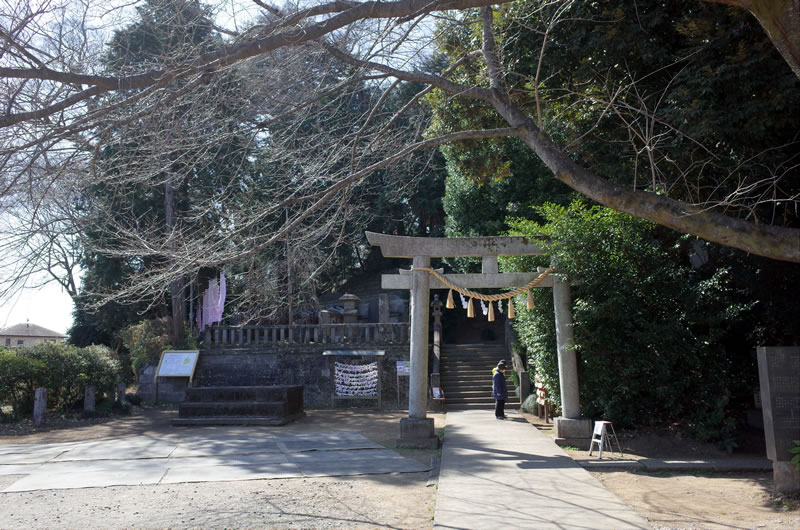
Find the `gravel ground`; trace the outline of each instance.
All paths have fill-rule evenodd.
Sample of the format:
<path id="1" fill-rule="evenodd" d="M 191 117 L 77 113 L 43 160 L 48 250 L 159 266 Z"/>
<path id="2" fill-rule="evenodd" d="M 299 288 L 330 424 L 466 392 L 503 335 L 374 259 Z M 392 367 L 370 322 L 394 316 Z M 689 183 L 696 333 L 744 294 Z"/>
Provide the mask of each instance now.
<path id="1" fill-rule="evenodd" d="M 143 528 L 234 527 L 303 528 L 432 528 L 436 488 L 428 485 L 429 473 L 421 473 L 217 482 L 0 493 L 0 528 L 110 528 L 133 527 Z M 203 430 L 170 427 L 168 421 L 175 411 L 160 409 L 142 409 L 133 416 L 100 423 L 71 424 L 68 428 L 56 428 L 56 421 L 48 428 L 24 429 L 17 427 L 0 431 L 0 443 L 47 443 L 101 439 L 147 434 L 155 436 L 185 432 L 195 434 Z M 309 411 L 307 416 L 292 424 L 276 428 L 283 432 L 354 431 L 393 450 L 399 430 L 399 420 L 408 414 L 401 412 L 369 411 Z M 404 450 L 399 453 L 427 464 L 439 454 L 437 450 Z M 0 476 L 0 491 L 21 476 Z M 264 428 L 216 428 L 207 429 L 258 432 Z M 437 429 L 444 427 L 444 414 L 433 414 Z"/>
<path id="2" fill-rule="evenodd" d="M 10 493 L 0 493 L 0 525 L 4 528 L 73 528 L 168 527 L 172 528 L 205 527 L 336 528 L 432 528 L 435 489 L 426 485 L 428 473 L 366 476 L 365 477 L 263 480 L 146 486 L 97 488 Z"/>

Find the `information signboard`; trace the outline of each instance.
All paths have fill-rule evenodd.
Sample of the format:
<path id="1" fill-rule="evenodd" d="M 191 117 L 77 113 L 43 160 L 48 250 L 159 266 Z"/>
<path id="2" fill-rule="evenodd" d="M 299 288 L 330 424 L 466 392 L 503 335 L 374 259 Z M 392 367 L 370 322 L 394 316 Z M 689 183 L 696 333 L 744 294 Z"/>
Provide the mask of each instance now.
<path id="1" fill-rule="evenodd" d="M 156 377 L 188 377 L 191 383 L 199 355 L 199 351 L 195 350 L 175 350 L 173 351 L 164 351 L 162 353 L 158 368 L 156 371 Z"/>
<path id="2" fill-rule="evenodd" d="M 410 376 L 410 361 L 400 361 L 396 361 L 397 368 L 397 372 L 398 376 Z"/>

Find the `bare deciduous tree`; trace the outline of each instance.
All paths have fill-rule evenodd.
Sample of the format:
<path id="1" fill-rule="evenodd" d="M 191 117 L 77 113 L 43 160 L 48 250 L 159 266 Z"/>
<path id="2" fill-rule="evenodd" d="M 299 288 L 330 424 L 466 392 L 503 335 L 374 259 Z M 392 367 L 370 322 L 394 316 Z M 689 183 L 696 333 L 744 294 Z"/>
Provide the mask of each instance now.
<path id="1" fill-rule="evenodd" d="M 542 128 L 541 118 L 516 104 L 505 86 L 503 65 L 495 42 L 491 3 L 485 0 L 359 2 L 335 1 L 308 6 L 273 7 L 258 1 L 264 15 L 252 22 L 207 20 L 214 33 L 201 43 L 177 40 L 149 60 L 126 62 L 123 57 L 111 71 L 107 51 L 99 45 L 114 28 L 131 25 L 125 8 L 101 10 L 92 4 L 42 0 L 37 4 L 4 3 L 0 17 L 0 69 L 3 113 L 0 117 L 0 190 L 4 198 L 20 197 L 20 190 L 44 190 L 69 173 L 84 194 L 101 189 L 107 200 L 85 201 L 80 216 L 71 216 L 80 233 L 82 222 L 95 222 L 97 253 L 148 263 L 128 282 L 101 297 L 157 299 L 172 281 L 192 277 L 200 268 L 250 262 L 289 234 L 296 248 L 305 249 L 310 272 L 326 259 L 312 250 L 322 241 L 340 239 L 343 223 L 367 207 L 348 200 L 367 176 L 383 170 L 418 150 L 461 140 L 517 136 L 543 161 L 557 179 L 600 204 L 706 239 L 779 260 L 800 262 L 800 230 L 745 219 L 742 212 L 765 198 L 744 188 L 710 202 L 672 199 L 667 188 L 656 188 L 657 193 L 624 188 L 574 162 L 568 149 L 555 143 Z M 455 98 L 473 99 L 492 109 L 506 126 L 495 129 L 465 130 L 426 139 L 426 121 L 409 106 L 388 110 L 385 96 L 399 81 L 419 83 L 425 92 L 435 88 Z M 453 10 L 462 10 L 481 9 L 482 43 L 461 60 L 478 61 L 485 72 L 484 82 L 467 86 L 452 80 L 449 69 L 436 76 L 419 69 L 421 56 L 435 35 L 432 20 L 446 20 Z M 751 10 L 800 78 L 795 42 L 800 32 L 798 17 L 785 19 L 776 34 L 774 20 L 755 2 L 729 2 Z M 608 111 L 631 121 L 632 140 L 647 157 L 658 139 L 651 122 L 634 121 L 650 115 L 646 96 L 640 109 L 625 106 L 608 93 Z M 175 218 L 168 222 L 136 202 L 148 190 L 164 189 L 169 181 L 175 190 Z M 45 194 L 30 197 L 32 207 L 15 211 L 29 218 L 41 215 Z M 57 151 L 60 167 L 41 171 Z M 170 22 L 177 27 L 188 23 L 177 18 Z M 169 0 L 152 1 L 155 9 Z M 793 2 L 779 3 L 791 12 Z M 39 226 L 29 220 L 16 226 Z M 16 207 L 6 198 L 4 209 Z"/>

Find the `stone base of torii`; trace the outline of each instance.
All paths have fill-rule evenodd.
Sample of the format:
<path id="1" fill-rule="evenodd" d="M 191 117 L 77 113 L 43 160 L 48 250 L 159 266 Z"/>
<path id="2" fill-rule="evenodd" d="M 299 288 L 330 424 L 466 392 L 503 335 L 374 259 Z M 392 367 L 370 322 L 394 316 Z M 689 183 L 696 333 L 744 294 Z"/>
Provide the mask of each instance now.
<path id="1" fill-rule="evenodd" d="M 538 277 L 538 273 L 510 273 L 502 274 L 498 272 L 498 256 L 542 255 L 543 251 L 523 237 L 433 238 L 395 236 L 366 232 L 369 244 L 379 246 L 385 258 L 412 258 L 412 269 L 396 275 L 382 275 L 382 289 L 410 289 L 410 318 L 411 322 L 410 353 L 411 370 L 409 388 L 409 417 L 401 420 L 397 446 L 408 448 L 436 448 L 439 440 L 434 431 L 433 418 L 427 418 L 428 388 L 428 338 L 430 290 L 447 288 L 436 278 L 432 278 L 428 271 L 431 257 L 481 257 L 483 266 L 481 274 L 456 274 L 444 275 L 447 280 L 462 288 L 512 288 L 526 285 Z M 569 284 L 554 273 L 535 287 L 549 287 L 553 289 L 562 409 L 562 416 L 554 419 L 554 432 L 558 443 L 588 447 L 592 431 L 590 419 L 580 418 L 578 381 Z"/>

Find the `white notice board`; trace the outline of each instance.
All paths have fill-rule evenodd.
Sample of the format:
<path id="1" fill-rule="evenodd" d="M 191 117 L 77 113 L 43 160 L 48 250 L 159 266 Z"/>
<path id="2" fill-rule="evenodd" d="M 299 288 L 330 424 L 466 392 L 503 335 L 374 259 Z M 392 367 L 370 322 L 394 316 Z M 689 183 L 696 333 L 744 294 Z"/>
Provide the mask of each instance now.
<path id="1" fill-rule="evenodd" d="M 175 350 L 171 351 L 163 351 L 161 357 L 155 377 L 188 377 L 191 383 L 199 355 L 199 351 L 195 350 Z"/>
<path id="2" fill-rule="evenodd" d="M 397 371 L 398 376 L 410 376 L 410 371 L 411 367 L 410 365 L 410 361 L 396 361 Z"/>

